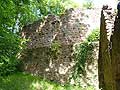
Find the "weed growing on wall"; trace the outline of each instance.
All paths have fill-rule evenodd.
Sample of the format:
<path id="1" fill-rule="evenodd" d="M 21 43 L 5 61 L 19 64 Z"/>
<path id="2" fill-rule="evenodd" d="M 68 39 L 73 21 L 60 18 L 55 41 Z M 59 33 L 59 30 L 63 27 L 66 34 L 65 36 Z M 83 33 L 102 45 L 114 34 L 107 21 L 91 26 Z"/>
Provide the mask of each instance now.
<path id="1" fill-rule="evenodd" d="M 84 41 L 84 42 L 80 44 L 75 46 L 75 57 L 76 63 L 75 68 L 74 72 L 75 71 L 74 75 L 75 73 L 75 78 L 78 76 L 82 75 L 80 74 L 85 74 L 85 64 L 87 59 L 90 58 L 91 60 L 92 56 L 92 53 L 94 52 L 92 52 L 94 48 L 92 43 L 87 41 L 88 40 Z M 90 55 L 91 53 L 91 57 L 87 57 Z"/>
<path id="2" fill-rule="evenodd" d="M 92 62 L 92 61 L 94 58 L 93 54 L 94 46 L 94 42 L 98 41 L 99 39 L 99 29 L 96 29 L 92 31 L 91 34 L 89 34 L 85 41 L 79 44 L 75 45 L 74 55 L 75 57 L 75 64 L 74 68 L 73 77 L 75 79 L 76 83 L 80 83 L 79 80 L 80 77 L 84 75 L 85 77 L 86 71 L 85 72 L 86 61 L 89 60 Z"/>
<path id="3" fill-rule="evenodd" d="M 60 50 L 61 46 L 59 42 L 55 41 L 54 41 L 51 46 L 50 52 L 51 56 L 55 59 L 57 59 L 58 55 L 60 54 Z"/>

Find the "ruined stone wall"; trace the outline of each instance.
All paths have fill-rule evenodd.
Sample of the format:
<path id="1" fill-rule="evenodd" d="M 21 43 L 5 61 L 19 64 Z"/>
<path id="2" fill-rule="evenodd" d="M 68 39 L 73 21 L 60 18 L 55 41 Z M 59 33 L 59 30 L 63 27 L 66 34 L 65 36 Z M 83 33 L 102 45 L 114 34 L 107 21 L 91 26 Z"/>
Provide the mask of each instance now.
<path id="1" fill-rule="evenodd" d="M 120 64 L 119 66 L 120 58 L 120 24 L 120 20 L 112 8 L 108 7 L 109 6 L 104 6 L 102 10 L 101 17 L 101 23 L 100 38 L 100 42 L 99 57 L 98 64 L 99 74 L 100 88 L 102 88 L 102 90 L 120 90 Z"/>
<path id="2" fill-rule="evenodd" d="M 73 47 L 75 43 L 77 43 L 81 42 L 85 39 L 85 35 L 88 30 L 89 25 L 84 21 L 87 20 L 87 16 L 80 10 L 77 9 L 77 10 L 70 9 L 65 11 L 67 12 L 59 17 L 52 15 L 48 15 L 43 24 L 40 24 L 42 23 L 38 21 L 30 25 L 24 27 L 22 32 L 22 36 L 30 40 L 28 41 L 27 45 L 27 48 L 24 52 L 21 57 L 23 64 L 21 65 L 21 69 L 25 71 L 30 72 L 33 74 L 39 75 L 43 77 L 47 78 L 50 80 L 56 81 L 62 83 L 68 82 L 69 76 L 71 72 L 72 68 L 74 64 L 73 53 Z"/>
<path id="3" fill-rule="evenodd" d="M 111 43 L 112 41 L 111 47 L 112 45 L 111 55 L 112 63 L 113 73 L 113 77 L 115 85 L 115 89 L 113 90 L 120 90 L 120 17 L 119 19 L 117 15 L 115 21 L 114 26 L 115 24 L 113 34 L 111 38 Z"/>

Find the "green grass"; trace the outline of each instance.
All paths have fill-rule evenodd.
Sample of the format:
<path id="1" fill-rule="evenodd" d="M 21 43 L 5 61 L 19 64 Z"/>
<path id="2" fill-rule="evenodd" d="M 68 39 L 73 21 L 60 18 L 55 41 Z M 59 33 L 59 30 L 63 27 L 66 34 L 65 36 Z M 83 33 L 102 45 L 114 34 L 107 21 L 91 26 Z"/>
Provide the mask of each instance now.
<path id="1" fill-rule="evenodd" d="M 47 80 L 41 79 L 40 77 L 34 76 L 27 74 L 21 73 L 17 73 L 9 76 L 1 77 L 0 78 L 0 90 L 94 90 L 92 87 L 86 88 L 85 89 L 81 88 L 78 86 L 68 85 L 62 86 L 59 84 L 52 82 L 51 82 Z"/>

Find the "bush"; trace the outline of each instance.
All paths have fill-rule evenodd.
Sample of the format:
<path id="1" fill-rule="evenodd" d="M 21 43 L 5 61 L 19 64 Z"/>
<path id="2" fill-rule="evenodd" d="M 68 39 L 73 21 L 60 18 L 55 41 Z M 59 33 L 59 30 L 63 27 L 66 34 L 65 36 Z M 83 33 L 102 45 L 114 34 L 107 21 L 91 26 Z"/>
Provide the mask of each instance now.
<path id="1" fill-rule="evenodd" d="M 21 45 L 21 40 L 17 35 L 12 33 L 12 32 L 2 29 L 0 31 L 0 75 L 7 75 L 16 71 L 17 69 L 16 67 L 19 62 L 18 57 L 18 53 L 20 53 L 21 48 L 20 43 Z"/>
<path id="2" fill-rule="evenodd" d="M 90 36 L 89 34 L 87 38 L 88 42 L 91 42 L 98 41 L 100 37 L 100 33 L 99 28 L 95 29 L 91 32 Z"/>

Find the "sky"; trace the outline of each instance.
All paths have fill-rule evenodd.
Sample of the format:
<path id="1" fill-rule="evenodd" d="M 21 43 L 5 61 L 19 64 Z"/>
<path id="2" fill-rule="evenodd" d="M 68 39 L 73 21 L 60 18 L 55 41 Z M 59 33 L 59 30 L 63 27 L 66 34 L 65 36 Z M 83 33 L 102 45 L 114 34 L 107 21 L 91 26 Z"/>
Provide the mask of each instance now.
<path id="1" fill-rule="evenodd" d="M 114 8 L 116 8 L 117 0 L 90 0 L 93 1 L 93 2 L 95 6 L 95 7 L 100 8 L 104 5 L 108 4 L 109 5 Z M 90 1 L 88 0 L 73 0 L 76 2 L 80 4 L 84 3 L 86 1 Z"/>

